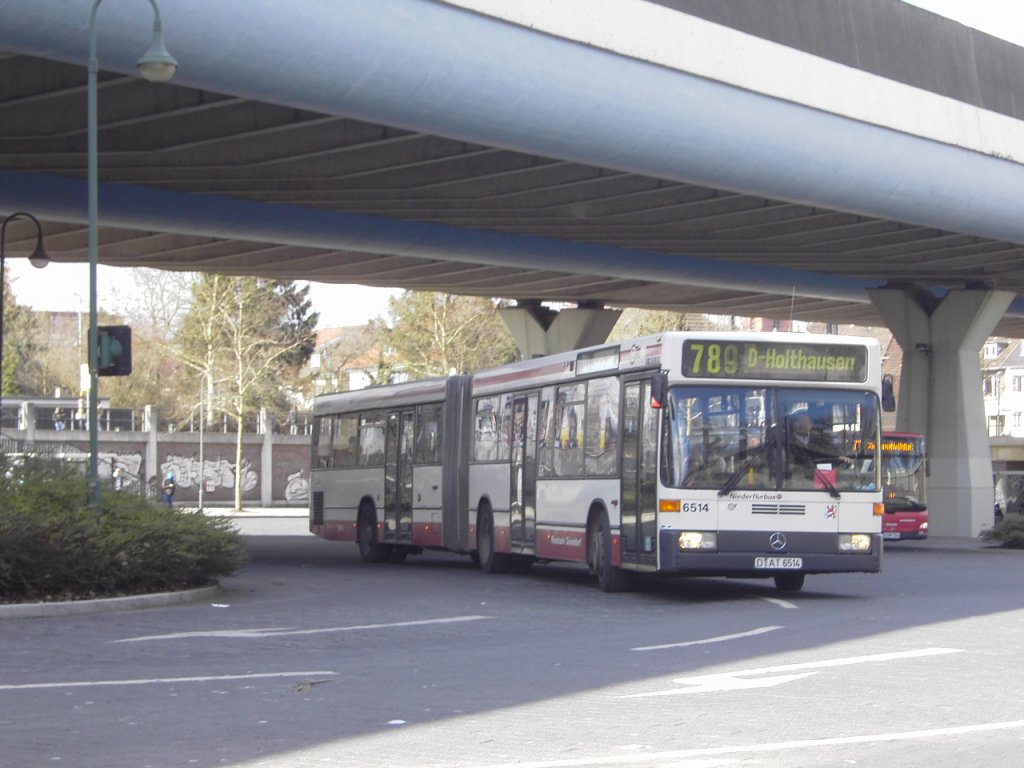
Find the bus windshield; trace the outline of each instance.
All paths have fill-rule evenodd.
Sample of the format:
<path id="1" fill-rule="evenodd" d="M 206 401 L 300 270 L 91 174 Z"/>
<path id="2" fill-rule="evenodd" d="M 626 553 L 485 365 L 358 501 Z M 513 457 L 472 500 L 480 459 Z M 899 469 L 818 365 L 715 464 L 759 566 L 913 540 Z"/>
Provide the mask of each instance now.
<path id="1" fill-rule="evenodd" d="M 717 490 L 722 496 L 735 490 L 766 491 L 819 490 L 837 497 L 844 491 L 878 491 L 880 471 L 874 460 L 873 447 L 878 438 L 878 401 L 874 392 L 825 390 L 816 388 L 726 387 L 672 387 L 665 412 L 662 439 L 662 481 L 667 487 Z"/>
<path id="2" fill-rule="evenodd" d="M 886 509 L 893 511 L 899 510 L 918 511 L 926 509 L 924 487 L 924 462 L 923 439 L 919 437 L 885 435 L 882 442 L 882 466 Z"/>

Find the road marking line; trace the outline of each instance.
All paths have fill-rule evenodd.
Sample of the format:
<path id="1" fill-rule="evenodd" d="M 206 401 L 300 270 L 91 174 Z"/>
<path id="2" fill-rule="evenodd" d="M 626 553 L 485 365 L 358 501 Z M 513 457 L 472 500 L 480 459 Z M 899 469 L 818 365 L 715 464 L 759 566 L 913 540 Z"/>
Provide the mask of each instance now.
<path id="1" fill-rule="evenodd" d="M 286 677 L 320 677 L 339 674 L 334 671 L 317 670 L 313 671 L 279 672 L 273 673 L 255 673 L 239 675 L 202 676 L 190 677 L 87 681 L 76 681 L 45 683 L 17 684 L 0 684 L 0 690 L 47 689 L 104 686 L 115 686 L 207 682 Z"/>
<path id="2" fill-rule="evenodd" d="M 798 609 L 797 605 L 789 601 L 783 599 L 770 597 L 762 597 L 760 599 L 786 609 Z"/>
<path id="3" fill-rule="evenodd" d="M 1024 728 L 1024 720 L 998 722 L 911 731 L 787 741 L 755 745 L 707 748 L 587 758 L 577 758 L 494 764 L 477 768 L 573 768 L 577 766 L 604 766 L 635 765 L 669 760 L 673 761 L 730 755 L 755 754 L 766 752 L 780 752 L 818 748 L 948 737 Z"/>
<path id="4" fill-rule="evenodd" d="M 479 615 L 468 615 L 453 617 L 399 622 L 310 629 L 284 628 L 262 628 L 223 630 L 206 630 L 125 638 L 111 642 L 119 643 L 207 637 L 226 638 L 258 638 L 343 632 L 428 625 L 456 623 L 488 619 L 491 617 Z"/>
<path id="5" fill-rule="evenodd" d="M 961 649 L 934 647 L 902 651 L 858 656 L 781 665 L 731 673 L 728 674 L 763 674 L 777 672 L 785 672 L 809 669 L 818 669 L 842 666 L 846 666 L 879 661 L 889 661 L 934 656 L 965 652 Z"/>
<path id="6" fill-rule="evenodd" d="M 697 640 L 666 644 L 636 647 L 629 649 L 633 651 L 644 651 L 686 647 L 721 642 L 755 636 L 784 628 L 780 626 L 767 626 L 745 632 L 732 634 Z"/>
<path id="7" fill-rule="evenodd" d="M 877 662 L 918 658 L 964 652 L 960 649 L 953 649 L 940 647 L 842 658 L 758 668 L 690 677 L 674 678 L 672 682 L 686 687 L 622 695 L 616 698 L 641 698 L 766 688 L 809 677 L 817 670 Z M 754 676 L 770 676 L 758 679 Z"/>

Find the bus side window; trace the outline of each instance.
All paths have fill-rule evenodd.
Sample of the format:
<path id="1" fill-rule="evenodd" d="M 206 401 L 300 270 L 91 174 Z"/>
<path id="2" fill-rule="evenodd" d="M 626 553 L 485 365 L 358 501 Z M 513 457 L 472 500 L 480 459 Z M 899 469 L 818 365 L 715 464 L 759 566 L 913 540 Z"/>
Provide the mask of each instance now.
<path id="1" fill-rule="evenodd" d="M 537 434 L 538 456 L 538 474 L 542 477 L 550 476 L 553 472 L 553 410 L 550 406 L 554 393 L 553 388 L 549 387 L 542 390 L 539 408 Z"/>
<path id="2" fill-rule="evenodd" d="M 324 469 L 332 466 L 332 427 L 335 416 L 316 416 L 314 420 L 313 433 L 315 464 L 316 469 Z"/>
<path id="3" fill-rule="evenodd" d="M 482 398 L 476 401 L 473 429 L 473 443 L 472 454 L 473 460 L 478 462 L 493 461 L 498 458 L 498 446 L 499 434 L 496 410 L 497 398 Z"/>
<path id="4" fill-rule="evenodd" d="M 335 421 L 333 445 L 334 450 L 333 459 L 333 467 L 346 467 L 355 466 L 356 462 L 357 435 L 358 417 L 354 415 L 342 415 L 333 417 Z"/>
<path id="5" fill-rule="evenodd" d="M 441 462 L 441 428 L 443 412 L 442 405 L 438 404 L 418 406 L 416 413 L 416 441 L 415 462 L 421 464 L 436 464 Z"/>
<path id="6" fill-rule="evenodd" d="M 583 451 L 585 420 L 584 406 L 586 399 L 586 384 L 581 383 L 559 386 L 556 403 L 556 430 L 553 455 L 553 475 L 560 477 L 578 477 L 584 474 L 584 456 Z"/>
<path id="7" fill-rule="evenodd" d="M 586 448 L 585 461 L 585 473 L 589 476 L 607 476 L 614 475 L 618 467 L 618 434 L 619 382 L 616 376 L 591 380 L 588 384 L 587 398 L 585 404 L 585 444 Z"/>
<path id="8" fill-rule="evenodd" d="M 384 429 L 384 412 L 373 412 L 361 415 L 359 429 L 359 448 L 358 465 L 363 466 L 378 466 L 384 463 L 385 434 Z"/>
<path id="9" fill-rule="evenodd" d="M 496 459 L 504 461 L 509 459 L 510 455 L 510 446 L 512 435 L 513 413 L 512 415 L 513 396 L 510 394 L 501 395 L 501 421 L 499 439 L 496 443 Z"/>

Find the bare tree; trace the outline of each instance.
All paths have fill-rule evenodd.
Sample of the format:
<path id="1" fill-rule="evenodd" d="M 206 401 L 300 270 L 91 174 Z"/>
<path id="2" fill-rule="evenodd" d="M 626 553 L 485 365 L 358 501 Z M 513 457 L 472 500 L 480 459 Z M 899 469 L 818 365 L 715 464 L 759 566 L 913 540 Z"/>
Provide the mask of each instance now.
<path id="1" fill-rule="evenodd" d="M 517 347 L 497 313 L 494 302 L 485 298 L 408 291 L 389 300 L 390 330 L 386 335 L 386 345 L 412 378 L 423 378 L 458 372 L 467 372 L 506 363 L 518 358 Z"/>
<path id="2" fill-rule="evenodd" d="M 254 278 L 205 275 L 193 285 L 193 306 L 183 320 L 178 338 L 182 362 L 200 374 L 205 383 L 208 403 L 236 422 L 235 489 L 235 510 L 242 507 L 243 430 L 246 416 L 272 402 L 280 392 L 282 373 L 306 362 L 301 350 L 312 350 L 309 325 L 295 322 L 287 288 L 280 284 Z"/>
<path id="3" fill-rule="evenodd" d="M 196 279 L 195 274 L 140 268 L 132 271 L 133 287 L 130 291 L 118 291 L 114 297 L 114 306 L 118 314 L 101 319 L 101 323 L 128 323 L 132 329 L 132 357 L 133 371 L 130 376 L 103 378 L 100 390 L 120 406 L 138 408 L 151 404 L 159 404 L 163 415 L 173 420 L 184 421 L 190 416 L 193 389 L 182 373 L 183 366 L 174 341 L 175 333 L 190 308 L 192 300 L 192 286 Z"/>
<path id="4" fill-rule="evenodd" d="M 729 325 L 720 316 L 697 313 L 683 313 L 666 310 L 650 310 L 627 308 L 622 313 L 610 337 L 614 341 L 671 331 L 686 330 L 696 331 L 703 330 L 727 330 Z"/>

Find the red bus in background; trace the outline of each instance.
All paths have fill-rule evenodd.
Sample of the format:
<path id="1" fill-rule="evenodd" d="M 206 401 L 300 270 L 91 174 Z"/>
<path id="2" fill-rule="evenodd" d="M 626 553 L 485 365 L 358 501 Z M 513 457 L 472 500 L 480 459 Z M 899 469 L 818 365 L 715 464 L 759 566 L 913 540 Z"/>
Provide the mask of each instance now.
<path id="1" fill-rule="evenodd" d="M 882 526 L 883 538 L 890 540 L 928 538 L 928 513 L 926 497 L 926 479 L 927 467 L 924 436 L 919 434 L 892 432 L 883 432 L 881 448 L 881 468 L 884 509 Z"/>

